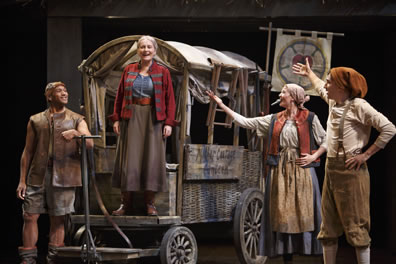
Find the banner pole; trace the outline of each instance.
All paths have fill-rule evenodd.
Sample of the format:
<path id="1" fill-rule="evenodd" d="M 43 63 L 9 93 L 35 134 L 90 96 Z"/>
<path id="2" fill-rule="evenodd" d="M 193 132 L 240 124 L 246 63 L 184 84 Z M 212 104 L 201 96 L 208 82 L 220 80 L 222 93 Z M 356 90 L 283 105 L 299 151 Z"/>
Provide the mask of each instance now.
<path id="1" fill-rule="evenodd" d="M 268 33 L 267 47 L 266 62 L 266 66 L 265 70 L 268 75 L 269 68 L 269 64 L 270 50 L 271 42 L 272 26 L 272 22 L 269 22 Z M 261 30 L 261 27 L 260 28 Z"/>
<path id="2" fill-rule="evenodd" d="M 269 27 L 259 27 L 259 30 L 272 32 L 273 31 L 277 31 L 277 28 L 272 28 L 271 25 L 271 21 Z M 290 33 L 296 34 L 294 33 L 298 30 L 292 29 L 283 29 L 283 32 Z M 301 33 L 306 34 L 312 35 L 312 32 L 314 31 L 300 30 Z M 318 35 L 326 35 L 330 32 L 317 32 Z M 333 33 L 334 36 L 344 36 L 344 33 Z"/>

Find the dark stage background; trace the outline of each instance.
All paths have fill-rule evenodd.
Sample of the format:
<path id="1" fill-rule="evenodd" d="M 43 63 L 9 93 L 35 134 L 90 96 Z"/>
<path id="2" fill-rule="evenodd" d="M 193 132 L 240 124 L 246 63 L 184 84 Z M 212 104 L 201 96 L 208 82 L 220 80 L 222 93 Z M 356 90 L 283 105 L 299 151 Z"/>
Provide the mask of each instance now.
<path id="1" fill-rule="evenodd" d="M 387 116 L 396 125 L 396 92 L 395 77 L 396 17 L 372 17 L 285 17 L 268 20 L 242 19 L 228 20 L 214 19 L 189 20 L 173 19 L 113 19 L 89 18 L 83 19 L 83 37 L 82 54 L 85 59 L 101 45 L 115 38 L 128 35 L 149 34 L 164 40 L 173 40 L 196 46 L 202 46 L 239 53 L 257 62 L 264 68 L 266 56 L 267 32 L 259 31 L 258 26 L 268 26 L 268 22 L 272 21 L 273 27 L 277 27 L 346 33 L 344 37 L 334 37 L 332 49 L 332 66 L 344 66 L 353 67 L 366 77 L 369 89 L 366 99 L 375 108 Z M 27 123 L 29 116 L 45 109 L 46 105 L 43 94 L 47 79 L 46 42 L 47 34 L 46 27 L 47 23 L 45 11 L 37 6 L 7 6 L 1 8 L 2 42 L 8 47 L 3 50 L 7 58 L 3 65 L 5 69 L 6 85 L 2 88 L 7 92 L 3 96 L 3 111 L 8 121 L 3 127 L 3 155 L 7 170 L 3 172 L 2 204 L 6 206 L 2 211 L 1 246 L 0 264 L 2 257 L 17 256 L 17 248 L 21 243 L 21 231 L 22 227 L 21 204 L 15 197 L 15 192 L 19 179 L 19 161 L 23 150 Z M 378 153 L 369 160 L 368 164 L 371 175 L 371 184 L 372 248 L 383 248 L 386 252 L 395 254 L 396 202 L 395 174 L 393 170 L 396 160 L 396 142 L 394 138 L 386 148 Z M 328 109 L 326 104 L 316 97 L 312 97 L 306 105 L 310 110 L 316 112 L 325 128 Z M 40 219 L 40 236 L 39 250 L 44 251 L 48 240 L 48 220 L 45 216 Z M 194 112 L 194 117 L 197 123 L 206 118 L 206 114 Z M 215 142 L 221 144 L 221 138 L 229 132 L 216 132 Z M 323 181 L 323 165 L 318 170 L 319 181 Z M 373 130 L 370 144 L 379 133 Z M 280 111 L 280 107 L 271 107 L 270 112 Z M 205 138 L 207 131 L 205 127 L 200 127 Z M 273 93 L 270 101 L 276 100 L 277 94 Z M 56 67 L 62 67 L 61 60 Z M 272 42 L 272 53 L 275 46 Z"/>

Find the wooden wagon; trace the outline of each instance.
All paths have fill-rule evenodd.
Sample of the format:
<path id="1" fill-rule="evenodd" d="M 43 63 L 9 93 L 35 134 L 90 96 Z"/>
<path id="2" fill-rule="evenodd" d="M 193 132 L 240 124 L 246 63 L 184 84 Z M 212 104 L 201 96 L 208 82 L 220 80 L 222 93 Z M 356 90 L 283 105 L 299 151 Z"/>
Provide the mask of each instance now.
<path id="1" fill-rule="evenodd" d="M 197 243 L 193 233 L 187 226 L 196 223 L 223 222 L 233 222 L 233 228 L 235 248 L 241 263 L 264 263 L 266 259 L 257 259 L 263 203 L 264 177 L 263 159 L 263 142 L 250 131 L 243 131 L 244 138 L 240 138 L 240 129 L 231 122 L 205 94 L 205 89 L 215 91 L 231 108 L 245 116 L 256 116 L 261 112 L 268 112 L 269 76 L 253 62 L 243 56 L 229 52 L 220 52 L 206 47 L 194 47 L 180 42 L 157 40 L 158 46 L 156 60 L 170 69 L 175 93 L 177 108 L 176 118 L 180 123 L 167 143 L 167 172 L 170 192 L 157 194 L 156 204 L 160 216 L 126 216 L 109 218 L 103 208 L 115 209 L 119 203 L 119 190 L 111 188 L 111 174 L 114 166 L 116 138 L 106 116 L 112 113 L 115 96 L 122 71 L 127 64 L 139 60 L 136 53 L 137 41 L 141 36 L 135 35 L 116 39 L 105 44 L 92 53 L 79 67 L 83 78 L 85 116 L 92 134 L 101 136 L 95 139 L 94 158 L 91 168 L 95 173 L 94 181 L 89 181 L 89 236 L 87 236 L 87 216 L 78 211 L 70 217 L 67 229 L 67 246 L 58 250 L 59 258 L 82 258 L 94 262 L 127 260 L 150 256 L 159 256 L 162 263 L 196 263 L 198 255 Z M 227 129 L 226 135 L 231 135 L 229 144 L 215 144 L 218 126 Z M 114 233 L 114 224 L 133 242 L 129 247 L 121 237 Z M 205 116 L 207 120 L 202 122 L 201 130 L 197 130 L 194 118 L 194 110 L 200 116 Z M 84 208 L 84 198 L 76 202 Z M 87 239 L 94 241 L 92 246 Z M 138 241 L 133 241 L 135 237 L 139 237 Z"/>

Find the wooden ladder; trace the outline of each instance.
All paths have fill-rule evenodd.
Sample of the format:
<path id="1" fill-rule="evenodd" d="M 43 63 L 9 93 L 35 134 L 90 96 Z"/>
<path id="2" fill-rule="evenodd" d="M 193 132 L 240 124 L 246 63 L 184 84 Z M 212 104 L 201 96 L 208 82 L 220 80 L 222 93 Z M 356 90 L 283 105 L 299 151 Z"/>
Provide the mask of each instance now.
<path id="1" fill-rule="evenodd" d="M 213 144 L 214 128 L 215 125 L 230 128 L 232 127 L 232 121 L 231 117 L 227 115 L 224 122 L 215 122 L 215 117 L 217 112 L 224 112 L 224 110 L 218 107 L 217 103 L 211 100 L 210 102 L 206 124 L 208 127 L 208 139 L 207 144 Z M 230 85 L 228 93 L 229 100 L 228 107 L 234 110 L 238 103 L 236 99 L 235 100 L 235 95 L 237 88 L 238 79 L 241 73 L 239 69 L 233 69 L 232 75 L 232 79 Z M 217 90 L 221 71 L 222 69 L 222 65 L 215 62 L 212 74 L 211 86 L 211 90 L 215 95 Z M 236 141 L 234 136 L 234 146 Z M 234 133 L 235 136 L 235 130 Z"/>

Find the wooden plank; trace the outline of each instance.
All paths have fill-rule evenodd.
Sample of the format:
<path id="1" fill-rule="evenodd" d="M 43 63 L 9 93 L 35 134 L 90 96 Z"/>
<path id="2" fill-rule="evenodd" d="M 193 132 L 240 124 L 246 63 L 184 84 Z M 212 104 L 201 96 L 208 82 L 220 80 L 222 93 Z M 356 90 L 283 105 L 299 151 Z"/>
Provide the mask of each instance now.
<path id="1" fill-rule="evenodd" d="M 112 220 L 120 227 L 135 227 L 148 226 L 165 225 L 169 225 L 180 224 L 180 216 L 111 216 Z M 99 227 L 97 226 L 106 227 L 113 225 L 108 221 L 104 215 L 90 215 L 90 225 L 94 227 L 94 226 Z M 74 224 L 85 224 L 85 215 L 71 215 L 71 222 Z"/>
<path id="2" fill-rule="evenodd" d="M 158 217 L 158 224 L 163 225 L 179 225 L 181 224 L 181 220 L 180 216 L 166 216 L 162 217 Z"/>
<path id="3" fill-rule="evenodd" d="M 160 251 L 159 247 L 157 250 L 157 248 L 154 248 L 150 249 L 144 249 L 139 252 L 139 256 L 141 257 L 158 256 L 159 256 L 160 252 Z"/>
<path id="4" fill-rule="evenodd" d="M 177 173 L 176 171 L 174 172 L 167 172 L 168 178 L 168 183 L 169 181 L 168 187 L 169 189 L 167 193 L 168 195 L 168 205 L 169 209 L 168 212 L 169 216 L 176 216 L 176 191 L 177 177 Z"/>
<path id="5" fill-rule="evenodd" d="M 211 90 L 215 95 L 216 93 L 216 92 L 220 75 L 221 67 L 220 65 L 214 64 L 211 81 Z M 215 109 L 217 104 L 212 100 L 211 100 L 209 104 L 209 107 L 208 114 L 206 122 L 206 126 L 210 126 L 212 118 L 213 118 L 214 112 Z"/>
<path id="6" fill-rule="evenodd" d="M 206 124 L 208 127 L 208 138 L 207 143 L 209 144 L 213 144 L 214 130 L 214 122 L 216 113 L 217 105 L 212 99 L 210 102 L 207 119 Z M 215 63 L 212 76 L 212 85 L 211 89 L 214 94 L 216 94 L 217 89 L 221 71 L 221 65 Z"/>
<path id="7" fill-rule="evenodd" d="M 215 145 L 187 144 L 185 150 L 185 171 L 184 180 L 208 180 L 231 179 L 237 179 L 242 175 L 243 161 L 243 156 L 244 146 Z"/>
<path id="8" fill-rule="evenodd" d="M 109 146 L 105 148 L 95 147 L 94 149 L 95 161 L 95 172 L 98 174 L 103 173 L 112 173 L 113 171 L 114 166 L 115 162 L 115 156 L 116 148 L 111 146 Z"/>
<path id="9" fill-rule="evenodd" d="M 239 144 L 239 133 L 240 127 L 236 125 L 234 127 L 233 140 L 233 144 L 234 146 L 238 146 Z M 240 113 L 241 103 L 240 89 L 238 89 L 236 97 L 236 104 L 235 111 L 238 113 Z"/>
<path id="10" fill-rule="evenodd" d="M 246 84 L 245 79 L 246 78 L 245 69 L 243 69 L 240 71 L 239 82 L 240 93 L 241 99 L 241 115 L 245 116 L 246 118 L 247 114 L 247 103 L 246 99 L 247 91 L 247 87 L 244 85 Z"/>
<path id="11" fill-rule="evenodd" d="M 187 125 L 186 116 L 186 109 L 188 101 L 188 91 L 189 71 L 189 67 L 184 67 L 184 71 L 182 87 L 181 86 L 180 96 L 182 96 L 181 102 L 182 102 L 180 111 L 182 112 L 181 118 L 180 131 L 179 138 L 180 136 L 179 143 L 179 161 L 183 161 L 184 153 L 184 146 L 186 139 L 186 129 Z M 178 169 L 177 177 L 177 181 L 176 200 L 177 198 L 176 207 L 176 213 L 180 216 L 182 212 L 182 197 L 183 189 L 182 191 L 183 169 L 184 165 L 183 162 L 180 162 Z"/>
<path id="12" fill-rule="evenodd" d="M 212 123 L 215 125 L 219 125 L 227 127 L 231 127 L 231 125 L 227 123 L 217 122 Z"/>
<path id="13" fill-rule="evenodd" d="M 96 247 L 96 251 L 99 256 L 101 261 L 117 261 L 133 259 L 141 258 L 142 257 L 159 256 L 160 250 L 159 248 L 141 249 L 136 248 L 130 249 L 132 248 L 126 248 Z M 61 247 L 57 248 L 57 257 L 62 258 L 70 258 L 81 259 L 81 254 L 82 252 L 81 247 L 74 246 L 72 247 Z"/>
<path id="14" fill-rule="evenodd" d="M 235 69 L 232 73 L 232 78 L 228 95 L 229 99 L 229 108 L 235 111 L 236 103 L 235 94 L 237 91 L 237 86 L 239 74 L 239 69 Z M 226 116 L 226 120 L 225 122 L 232 126 L 232 118 L 228 115 Z"/>

